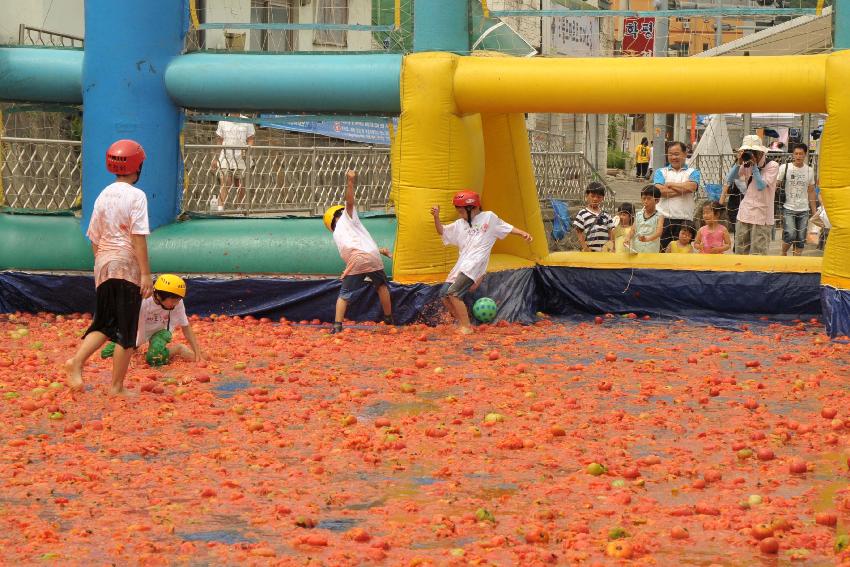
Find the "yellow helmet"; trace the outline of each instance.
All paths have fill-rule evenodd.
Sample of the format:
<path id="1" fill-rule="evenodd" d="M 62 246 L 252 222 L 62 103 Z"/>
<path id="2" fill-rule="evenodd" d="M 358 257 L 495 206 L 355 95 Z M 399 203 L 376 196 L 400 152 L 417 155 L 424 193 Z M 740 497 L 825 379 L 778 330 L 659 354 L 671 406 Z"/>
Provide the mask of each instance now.
<path id="1" fill-rule="evenodd" d="M 171 274 L 161 274 L 156 280 L 154 284 L 154 290 L 171 293 L 184 299 L 186 292 L 186 286 L 184 280 L 178 276 Z"/>
<path id="2" fill-rule="evenodd" d="M 345 206 L 341 205 L 334 205 L 327 209 L 323 216 L 323 222 L 327 229 L 332 231 L 332 224 L 333 218 L 337 212 L 345 209 Z"/>

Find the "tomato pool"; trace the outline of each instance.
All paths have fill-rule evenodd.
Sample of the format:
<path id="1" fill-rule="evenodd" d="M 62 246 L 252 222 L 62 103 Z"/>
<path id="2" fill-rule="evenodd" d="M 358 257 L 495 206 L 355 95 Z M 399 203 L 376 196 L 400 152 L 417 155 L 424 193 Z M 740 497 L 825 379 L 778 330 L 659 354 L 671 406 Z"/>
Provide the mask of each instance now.
<path id="1" fill-rule="evenodd" d="M 150 369 L 137 354 L 127 380 L 129 397 L 108 396 L 111 362 L 93 356 L 85 370 L 86 391 L 74 394 L 65 387 L 61 363 L 76 350 L 88 316 L 0 315 L 0 545 L 4 564 L 107 565 L 500 565 L 593 564 L 700 565 L 849 564 L 850 458 L 850 346 L 826 339 L 819 322 L 726 322 L 721 325 L 621 317 L 545 320 L 533 325 L 482 325 L 472 336 L 457 335 L 451 327 L 353 325 L 340 335 L 330 335 L 326 327 L 227 317 L 192 321 L 209 360 Z"/>

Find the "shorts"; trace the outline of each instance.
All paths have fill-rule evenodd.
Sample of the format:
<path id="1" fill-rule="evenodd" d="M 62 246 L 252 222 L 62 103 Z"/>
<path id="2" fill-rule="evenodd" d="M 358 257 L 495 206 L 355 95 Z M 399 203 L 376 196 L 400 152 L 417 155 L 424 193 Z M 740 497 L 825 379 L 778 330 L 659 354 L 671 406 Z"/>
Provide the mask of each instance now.
<path id="1" fill-rule="evenodd" d="M 96 307 L 93 321 L 84 336 L 92 332 L 99 332 L 105 335 L 112 341 L 124 348 L 135 348 L 137 336 L 139 316 L 142 299 L 139 286 L 126 280 L 116 279 L 108 279 L 99 286 L 96 291 Z"/>
<path id="2" fill-rule="evenodd" d="M 471 278 L 460 272 L 454 282 L 445 282 L 442 287 L 440 293 L 441 298 L 449 296 L 460 298 L 467 294 L 475 282 Z"/>
<path id="3" fill-rule="evenodd" d="M 357 290 L 368 277 L 373 287 L 378 288 L 388 283 L 387 277 L 384 270 L 378 270 L 371 272 L 345 276 L 342 278 L 342 285 L 338 297 L 346 301 L 350 301 Z"/>

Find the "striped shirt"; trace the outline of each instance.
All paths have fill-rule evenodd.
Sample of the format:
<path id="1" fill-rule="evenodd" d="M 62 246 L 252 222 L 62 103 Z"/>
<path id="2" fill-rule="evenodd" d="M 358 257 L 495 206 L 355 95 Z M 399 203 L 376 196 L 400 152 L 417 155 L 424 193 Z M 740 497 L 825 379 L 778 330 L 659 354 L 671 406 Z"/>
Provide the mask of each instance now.
<path id="1" fill-rule="evenodd" d="M 575 228 L 584 232 L 586 242 L 591 251 L 597 252 L 602 250 L 604 246 L 609 239 L 609 231 L 613 230 L 614 226 L 613 219 L 606 213 L 602 211 L 598 214 L 594 213 L 587 208 L 582 208 L 578 213 L 573 223 Z"/>

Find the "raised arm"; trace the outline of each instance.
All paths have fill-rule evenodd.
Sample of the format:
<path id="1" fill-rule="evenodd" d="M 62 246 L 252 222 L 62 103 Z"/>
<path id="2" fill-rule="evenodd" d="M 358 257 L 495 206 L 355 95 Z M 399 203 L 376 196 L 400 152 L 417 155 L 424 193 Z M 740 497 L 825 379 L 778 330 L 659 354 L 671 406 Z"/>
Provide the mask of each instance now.
<path id="1" fill-rule="evenodd" d="M 355 185 L 357 177 L 357 174 L 355 170 L 350 169 L 346 171 L 346 192 L 345 199 L 346 213 L 350 216 L 353 214 L 355 202 Z"/>
<path id="2" fill-rule="evenodd" d="M 435 228 L 437 233 L 442 236 L 443 234 L 443 225 L 440 220 L 440 209 L 439 205 L 438 205 L 431 208 L 431 213 L 433 217 L 434 221 Z"/>

